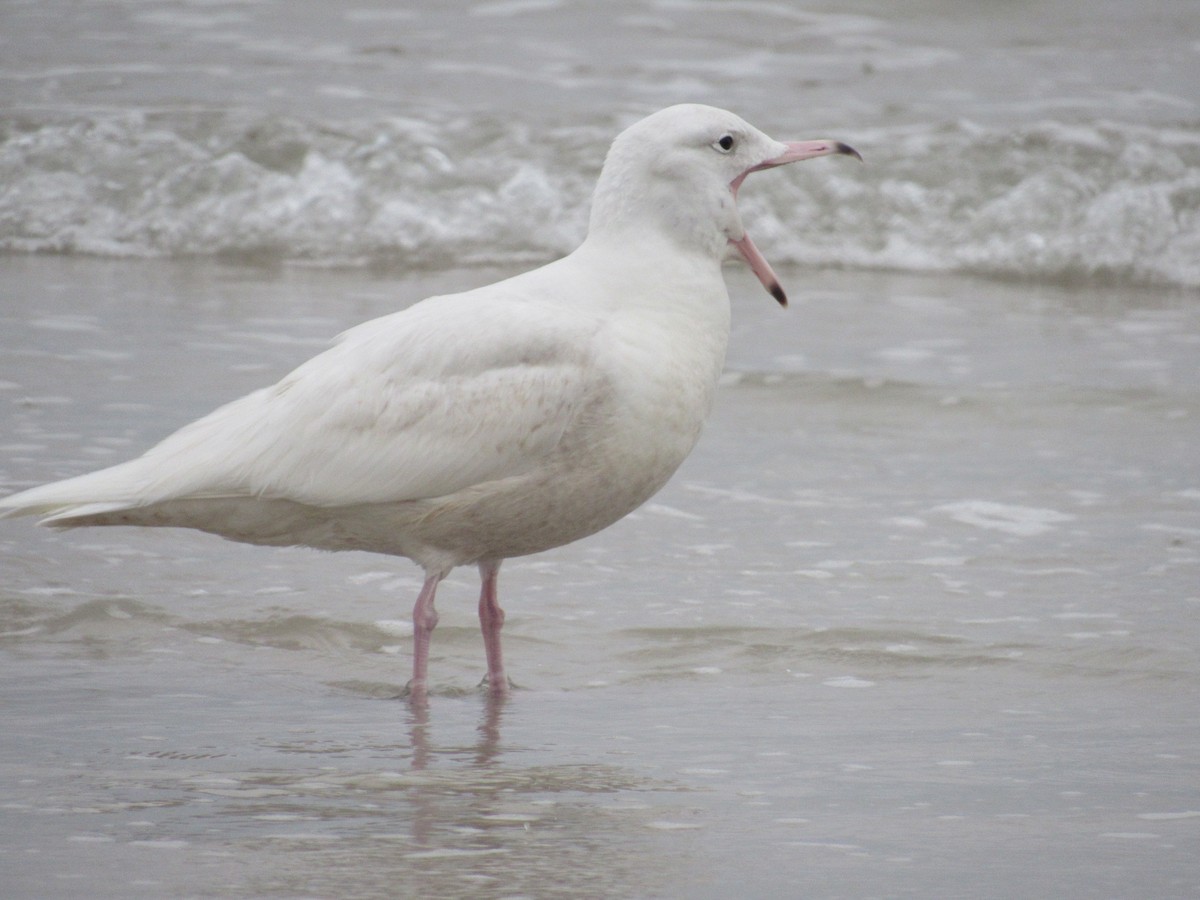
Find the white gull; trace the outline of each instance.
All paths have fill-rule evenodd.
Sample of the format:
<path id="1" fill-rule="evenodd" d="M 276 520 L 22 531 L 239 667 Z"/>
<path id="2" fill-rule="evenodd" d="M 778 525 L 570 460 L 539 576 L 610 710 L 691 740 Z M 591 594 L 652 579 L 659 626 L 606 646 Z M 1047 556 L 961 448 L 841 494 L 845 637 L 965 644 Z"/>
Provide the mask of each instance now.
<path id="1" fill-rule="evenodd" d="M 479 609 L 491 692 L 508 691 L 499 638 L 504 615 L 497 598 L 497 573 L 503 559 L 539 552 L 595 533 L 630 513 L 660 489 L 694 447 L 713 399 L 729 336 L 730 306 L 720 267 L 729 247 L 736 248 L 774 298 L 787 303 L 777 278 L 746 233 L 736 207 L 736 191 L 750 172 L 818 156 L 858 153 L 833 141 L 778 142 L 726 110 L 679 104 L 649 116 L 619 134 L 608 153 L 595 191 L 587 238 L 575 252 L 543 267 L 469 292 L 432 298 L 349 330 L 330 348 L 269 387 L 236 400 L 174 433 L 139 458 L 103 470 L 17 493 L 0 501 L 3 515 L 38 514 L 55 527 L 114 525 L 190 527 L 246 543 L 369 551 L 408 557 L 427 575 L 413 611 L 414 645 L 410 697 L 424 701 L 437 585 L 456 565 L 477 564 L 482 581 Z"/>

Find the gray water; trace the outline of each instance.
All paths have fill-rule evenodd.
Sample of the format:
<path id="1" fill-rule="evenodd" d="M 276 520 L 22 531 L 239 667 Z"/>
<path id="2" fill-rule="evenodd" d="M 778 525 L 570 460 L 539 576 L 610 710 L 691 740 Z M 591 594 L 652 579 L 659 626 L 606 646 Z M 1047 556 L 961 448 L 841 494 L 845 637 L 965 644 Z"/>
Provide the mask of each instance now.
<path id="1" fill-rule="evenodd" d="M 116 463 L 226 400 L 273 381 L 355 322 L 541 263 L 579 238 L 590 184 L 612 131 L 640 113 L 681 99 L 724 104 L 781 137 L 841 137 L 865 152 L 866 167 L 810 162 L 745 186 L 743 216 L 793 297 L 782 312 L 740 266 L 727 269 L 736 321 L 726 379 L 702 444 L 663 492 L 635 515 L 592 539 L 505 565 L 500 578 L 513 697 L 496 704 L 475 689 L 483 670 L 472 570 L 454 572 L 441 593 L 427 713 L 395 699 L 408 675 L 409 613 L 420 573 L 404 559 L 242 547 L 199 534 L 112 529 L 53 534 L 22 520 L 0 522 L 0 892 L 11 897 L 1194 897 L 1200 890 L 1197 621 L 1200 605 L 1200 304 L 1196 304 L 1199 34 L 1191 4 L 812 6 L 760 3 L 485 3 L 427 10 L 383 4 L 5 3 L 0 41 L 0 491 Z"/>

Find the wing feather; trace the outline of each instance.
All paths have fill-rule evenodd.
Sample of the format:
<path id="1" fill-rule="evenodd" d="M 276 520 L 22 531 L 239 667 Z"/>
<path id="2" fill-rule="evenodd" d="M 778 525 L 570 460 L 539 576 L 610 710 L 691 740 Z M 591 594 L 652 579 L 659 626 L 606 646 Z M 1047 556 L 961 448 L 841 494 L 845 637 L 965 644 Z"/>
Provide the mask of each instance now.
<path id="1" fill-rule="evenodd" d="M 258 496 L 323 506 L 410 500 L 447 495 L 475 484 L 519 475 L 536 469 L 550 455 L 599 387 L 590 348 L 599 325 L 577 315 L 564 315 L 560 306 L 510 295 L 495 285 L 477 291 L 429 299 L 408 310 L 368 322 L 345 333 L 331 349 L 306 362 L 273 386 L 249 394 L 180 429 L 139 458 L 106 470 L 29 492 L 43 510 L 87 504 L 142 506 L 180 498 Z"/>

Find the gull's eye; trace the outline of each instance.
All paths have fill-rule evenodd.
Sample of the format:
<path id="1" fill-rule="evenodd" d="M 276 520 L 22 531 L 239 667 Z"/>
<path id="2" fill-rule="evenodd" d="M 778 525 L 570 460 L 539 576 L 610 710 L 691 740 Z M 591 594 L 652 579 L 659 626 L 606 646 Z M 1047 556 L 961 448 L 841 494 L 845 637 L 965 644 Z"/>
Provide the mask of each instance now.
<path id="1" fill-rule="evenodd" d="M 726 133 L 713 143 L 712 147 L 722 153 L 731 153 L 736 144 L 736 138 L 731 134 Z"/>

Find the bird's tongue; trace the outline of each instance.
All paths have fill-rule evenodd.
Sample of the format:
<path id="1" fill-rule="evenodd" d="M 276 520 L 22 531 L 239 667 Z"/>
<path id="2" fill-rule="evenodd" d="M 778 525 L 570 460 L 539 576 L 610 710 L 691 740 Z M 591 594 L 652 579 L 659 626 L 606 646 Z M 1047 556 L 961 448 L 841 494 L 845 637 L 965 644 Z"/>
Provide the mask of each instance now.
<path id="1" fill-rule="evenodd" d="M 787 306 L 787 297 L 777 277 L 769 263 L 761 253 L 751 239 L 748 233 L 744 233 L 740 240 L 729 240 L 745 260 L 764 287 L 782 306 Z"/>

